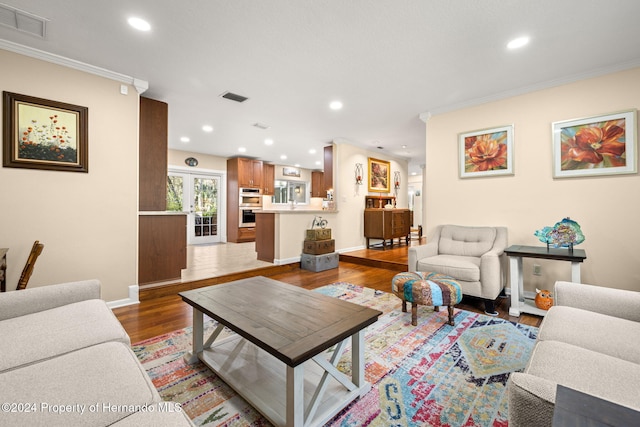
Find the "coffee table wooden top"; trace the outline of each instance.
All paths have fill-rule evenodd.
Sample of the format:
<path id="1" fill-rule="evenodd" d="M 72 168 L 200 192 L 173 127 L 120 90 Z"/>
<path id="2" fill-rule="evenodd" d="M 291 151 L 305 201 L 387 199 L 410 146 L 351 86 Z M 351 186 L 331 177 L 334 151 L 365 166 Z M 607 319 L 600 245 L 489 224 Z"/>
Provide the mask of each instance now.
<path id="1" fill-rule="evenodd" d="M 260 276 L 179 293 L 183 300 L 198 310 L 216 320 L 288 365 L 294 367 L 338 343 L 369 325 L 375 323 L 382 312 L 356 304 Z"/>

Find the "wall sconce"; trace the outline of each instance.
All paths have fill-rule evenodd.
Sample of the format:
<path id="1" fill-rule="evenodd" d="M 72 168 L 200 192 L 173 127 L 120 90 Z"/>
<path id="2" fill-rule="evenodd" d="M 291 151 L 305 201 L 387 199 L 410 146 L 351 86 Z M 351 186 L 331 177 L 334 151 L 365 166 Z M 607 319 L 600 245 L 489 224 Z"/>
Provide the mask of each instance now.
<path id="1" fill-rule="evenodd" d="M 357 185 L 362 185 L 363 181 L 363 165 L 360 163 L 356 163 L 355 166 L 355 181 Z"/>
<path id="2" fill-rule="evenodd" d="M 296 194 L 300 194 L 301 190 L 300 186 L 296 186 L 294 191 L 295 191 Z"/>
<path id="3" fill-rule="evenodd" d="M 401 176 L 399 171 L 395 171 L 394 174 L 394 187 L 396 190 L 400 188 L 401 180 Z"/>

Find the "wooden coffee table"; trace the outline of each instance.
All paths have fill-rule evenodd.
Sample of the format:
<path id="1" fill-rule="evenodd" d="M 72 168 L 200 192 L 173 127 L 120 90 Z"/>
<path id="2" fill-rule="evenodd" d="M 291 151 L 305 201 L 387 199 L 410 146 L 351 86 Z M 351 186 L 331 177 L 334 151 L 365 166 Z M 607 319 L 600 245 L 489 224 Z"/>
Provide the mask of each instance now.
<path id="1" fill-rule="evenodd" d="M 376 322 L 382 312 L 263 277 L 255 277 L 180 293 L 182 299 L 193 307 L 193 351 L 185 357 L 190 364 L 200 359 L 276 426 L 312 426 L 324 424 L 352 401 L 368 392 L 371 386 L 364 380 L 364 328 Z M 335 368 L 350 339 L 351 345 L 352 372 L 350 378 Z M 219 325 L 204 343 L 203 313 L 218 321 Z M 225 326 L 236 333 L 216 341 Z M 323 354 L 335 345 L 334 351 Z"/>

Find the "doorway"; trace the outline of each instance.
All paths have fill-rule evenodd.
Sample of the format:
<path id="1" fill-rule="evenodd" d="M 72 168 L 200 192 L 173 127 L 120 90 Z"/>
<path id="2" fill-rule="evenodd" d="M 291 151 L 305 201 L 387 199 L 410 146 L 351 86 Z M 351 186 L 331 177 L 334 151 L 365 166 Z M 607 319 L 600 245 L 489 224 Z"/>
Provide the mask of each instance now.
<path id="1" fill-rule="evenodd" d="M 167 211 L 181 211 L 187 213 L 187 245 L 217 243 L 221 241 L 221 230 L 220 225 L 222 221 L 221 216 L 223 212 L 221 201 L 221 188 L 222 176 L 217 174 L 208 174 L 204 173 L 198 174 L 169 170 L 167 186 Z"/>

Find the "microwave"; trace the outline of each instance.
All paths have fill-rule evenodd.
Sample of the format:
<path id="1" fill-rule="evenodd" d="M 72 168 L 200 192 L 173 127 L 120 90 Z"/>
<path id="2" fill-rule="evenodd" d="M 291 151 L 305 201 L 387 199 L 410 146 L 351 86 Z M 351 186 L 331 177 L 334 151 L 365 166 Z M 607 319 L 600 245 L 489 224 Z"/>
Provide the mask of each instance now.
<path id="1" fill-rule="evenodd" d="M 262 189 L 254 188 L 239 188 L 239 207 L 262 207 Z"/>

